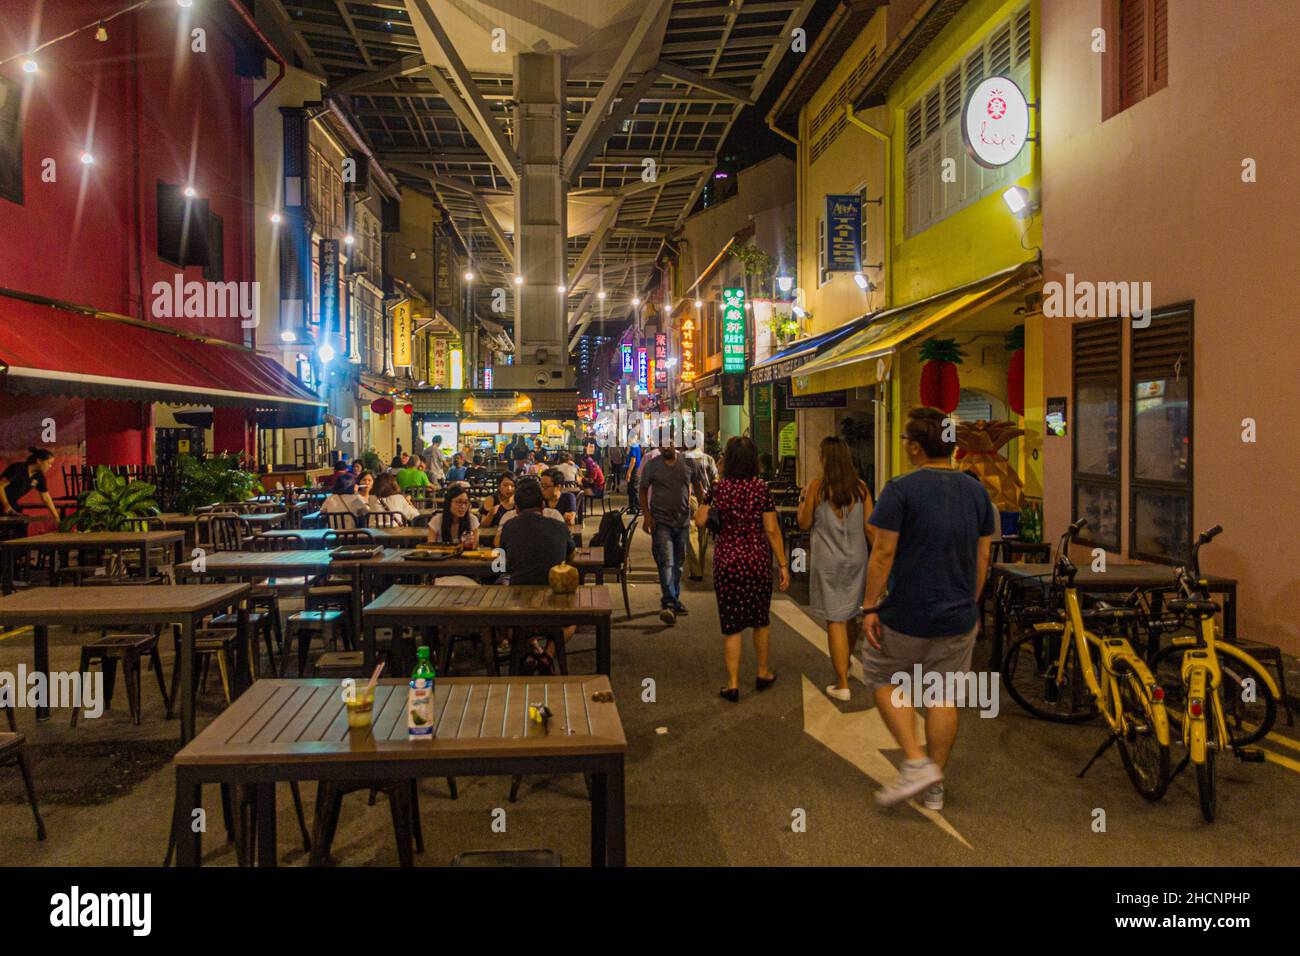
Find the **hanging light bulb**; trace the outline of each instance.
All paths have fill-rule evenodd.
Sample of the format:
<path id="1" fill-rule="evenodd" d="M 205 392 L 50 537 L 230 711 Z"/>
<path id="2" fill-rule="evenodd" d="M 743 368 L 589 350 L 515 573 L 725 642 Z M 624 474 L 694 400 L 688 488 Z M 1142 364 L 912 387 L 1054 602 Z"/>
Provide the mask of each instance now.
<path id="1" fill-rule="evenodd" d="M 464 274 L 464 278 L 466 282 L 473 282 L 475 279 L 475 273 L 471 270 L 467 270 Z"/>
<path id="2" fill-rule="evenodd" d="M 354 235 L 349 234 L 345 236 L 344 241 L 346 245 L 350 246 L 354 244 L 355 240 Z"/>
<path id="3" fill-rule="evenodd" d="M 97 41 L 102 42 L 107 42 L 109 38 L 107 29 L 102 20 L 100 21 L 95 36 Z"/>
<path id="4" fill-rule="evenodd" d="M 704 304 L 702 300 L 697 298 L 694 302 L 694 307 L 697 309 L 701 309 Z"/>
<path id="5" fill-rule="evenodd" d="M 413 248 L 409 254 L 409 259 L 413 261 L 417 258 L 416 252 Z"/>

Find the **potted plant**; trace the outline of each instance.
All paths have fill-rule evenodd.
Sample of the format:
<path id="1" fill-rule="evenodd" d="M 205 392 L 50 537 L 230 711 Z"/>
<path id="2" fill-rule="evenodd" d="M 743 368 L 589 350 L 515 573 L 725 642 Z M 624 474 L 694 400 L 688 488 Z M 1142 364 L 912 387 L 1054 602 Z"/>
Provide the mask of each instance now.
<path id="1" fill-rule="evenodd" d="M 256 475 L 241 469 L 238 457 L 219 455 L 204 459 L 182 454 L 179 459 L 179 485 L 178 508 L 186 514 L 193 514 L 196 508 L 217 503 L 244 501 L 261 492 L 262 487 Z"/>
<path id="2" fill-rule="evenodd" d="M 102 464 L 96 467 L 94 487 L 80 496 L 77 510 L 62 521 L 60 530 L 86 532 L 115 532 L 127 530 L 133 522 L 160 513 L 154 497 L 155 488 L 152 484 L 123 478 Z"/>

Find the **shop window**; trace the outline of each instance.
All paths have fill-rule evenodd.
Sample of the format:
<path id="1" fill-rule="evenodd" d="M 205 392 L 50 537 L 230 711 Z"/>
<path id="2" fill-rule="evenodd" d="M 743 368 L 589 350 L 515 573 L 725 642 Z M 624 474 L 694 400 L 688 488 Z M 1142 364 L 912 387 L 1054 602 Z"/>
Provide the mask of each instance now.
<path id="1" fill-rule="evenodd" d="M 969 205 L 1029 173 L 1031 166 L 1031 151 L 1026 147 L 1014 161 L 996 169 L 985 169 L 966 154 L 960 130 L 962 106 L 978 84 L 987 76 L 1008 76 L 1019 85 L 1029 99 L 1033 99 L 1031 12 L 1027 4 L 987 34 L 981 46 L 967 55 L 962 63 L 918 97 L 904 113 L 904 217 L 907 236 L 915 235 Z M 954 182 L 944 182 L 944 159 L 957 159 Z"/>
<path id="2" fill-rule="evenodd" d="M 1120 482 L 1121 328 L 1119 319 L 1105 319 L 1100 321 L 1076 323 L 1073 327 L 1073 371 L 1075 419 L 1072 442 L 1073 518 L 1087 518 L 1089 526 L 1080 536 L 1079 541 L 1115 551 L 1120 550 Z"/>
<path id="3" fill-rule="evenodd" d="M 204 268 L 204 277 L 206 281 L 224 282 L 224 225 L 221 217 L 209 212 L 208 219 L 208 260 Z"/>
<path id="4" fill-rule="evenodd" d="M 1112 32 L 1115 38 L 1108 60 L 1114 92 L 1113 104 L 1110 115 L 1125 110 L 1166 86 L 1168 82 L 1168 0 L 1111 0 L 1110 20 L 1114 25 Z"/>
<path id="5" fill-rule="evenodd" d="M 1131 355 L 1132 409 L 1132 436 L 1130 446 L 1130 555 L 1145 559 L 1175 563 L 1189 559 L 1192 534 L 1192 308 L 1189 304 L 1153 313 L 1149 327 L 1133 329 Z"/>
<path id="6" fill-rule="evenodd" d="M 23 189 L 21 108 L 22 90 L 20 83 L 0 75 L 0 198 L 19 204 L 24 202 Z"/>
<path id="7" fill-rule="evenodd" d="M 157 255 L 163 260 L 182 268 L 192 265 L 210 269 L 209 229 L 211 216 L 207 200 L 186 197 L 181 186 L 158 182 L 156 195 L 157 209 Z"/>

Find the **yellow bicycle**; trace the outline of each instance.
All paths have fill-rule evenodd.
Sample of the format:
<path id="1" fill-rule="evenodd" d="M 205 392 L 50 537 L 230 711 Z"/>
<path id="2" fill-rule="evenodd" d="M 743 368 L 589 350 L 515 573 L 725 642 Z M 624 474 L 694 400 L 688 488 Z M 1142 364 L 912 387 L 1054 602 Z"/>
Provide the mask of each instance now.
<path id="1" fill-rule="evenodd" d="M 1261 739 L 1271 730 L 1276 717 L 1280 689 L 1262 665 L 1241 648 L 1217 640 L 1216 616 L 1220 605 L 1208 600 L 1199 565 L 1199 549 L 1223 531 L 1218 525 L 1200 534 L 1191 554 L 1191 569 L 1179 567 L 1175 576 L 1181 597 L 1166 603 L 1165 608 L 1176 627 L 1191 617 L 1196 620 L 1196 633 L 1176 637 L 1154 657 L 1153 667 L 1165 688 L 1171 717 L 1180 725 L 1187 754 L 1172 774 L 1176 777 L 1190 762 L 1195 770 L 1201 809 L 1206 822 L 1212 822 L 1216 814 L 1215 759 L 1218 752 L 1228 747 L 1239 760 L 1262 763 L 1265 754 L 1246 745 Z"/>
<path id="2" fill-rule="evenodd" d="M 1156 801 L 1165 793 L 1170 777 L 1170 737 L 1163 692 L 1147 666 L 1124 636 L 1092 634 L 1084 623 L 1107 624 L 1119 632 L 1141 619 L 1141 610 L 1129 607 L 1107 607 L 1084 610 L 1074 580 L 1077 569 L 1068 556 L 1069 543 L 1088 523 L 1081 518 L 1068 528 L 1059 543 L 1052 578 L 1052 593 L 1062 605 L 1025 629 L 1008 647 L 1001 670 L 1003 682 L 1013 699 L 1031 714 L 1045 720 L 1070 723 L 1086 721 L 1101 713 L 1109 730 L 1108 736 L 1079 774 L 1080 778 L 1109 747 L 1118 743 L 1122 764 L 1134 788 L 1147 800 Z"/>

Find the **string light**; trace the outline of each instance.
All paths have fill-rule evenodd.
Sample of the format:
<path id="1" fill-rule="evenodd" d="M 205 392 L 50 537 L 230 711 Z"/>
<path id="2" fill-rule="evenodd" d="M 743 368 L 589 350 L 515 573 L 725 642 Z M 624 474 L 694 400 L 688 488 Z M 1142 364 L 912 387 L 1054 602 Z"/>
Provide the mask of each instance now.
<path id="1" fill-rule="evenodd" d="M 102 20 L 101 20 L 96 31 L 95 37 L 98 42 L 107 42 L 109 38 L 107 29 Z"/>

